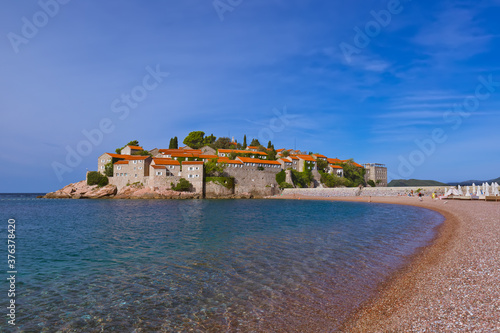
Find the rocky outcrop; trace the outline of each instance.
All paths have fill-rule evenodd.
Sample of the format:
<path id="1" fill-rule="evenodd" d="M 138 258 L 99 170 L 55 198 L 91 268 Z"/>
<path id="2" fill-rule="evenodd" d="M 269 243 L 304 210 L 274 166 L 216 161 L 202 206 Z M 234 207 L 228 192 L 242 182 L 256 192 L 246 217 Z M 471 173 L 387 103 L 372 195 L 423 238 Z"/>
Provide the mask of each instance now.
<path id="1" fill-rule="evenodd" d="M 70 184 L 61 189 L 57 191 L 46 194 L 43 198 L 70 198 L 77 199 L 84 198 L 95 199 L 100 198 L 113 197 L 117 192 L 116 186 L 112 185 L 107 185 L 102 187 L 98 187 L 97 185 L 88 186 L 85 180 L 79 182 Z"/>
<path id="2" fill-rule="evenodd" d="M 198 199 L 202 198 L 202 195 L 198 193 L 186 192 L 179 192 L 169 189 L 165 187 L 155 187 L 152 189 L 148 187 L 144 187 L 143 185 L 131 185 L 123 187 L 116 195 L 115 198 L 118 199 Z"/>
<path id="3" fill-rule="evenodd" d="M 124 187 L 118 191 L 116 185 L 107 185 L 99 188 L 97 185 L 88 186 L 85 180 L 76 183 L 70 184 L 57 191 L 46 194 L 43 198 L 76 199 L 98 199 L 103 198 L 126 199 L 198 199 L 202 198 L 202 195 L 198 193 L 184 192 L 179 192 L 168 189 L 165 187 L 156 187 L 152 189 L 141 185 L 130 185 Z"/>

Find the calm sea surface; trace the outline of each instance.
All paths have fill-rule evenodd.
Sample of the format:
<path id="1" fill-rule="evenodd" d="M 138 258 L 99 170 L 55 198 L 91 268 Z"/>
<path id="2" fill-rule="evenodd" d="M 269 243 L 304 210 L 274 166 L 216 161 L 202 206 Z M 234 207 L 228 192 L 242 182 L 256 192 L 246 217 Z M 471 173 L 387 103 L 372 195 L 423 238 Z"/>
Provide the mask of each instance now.
<path id="1" fill-rule="evenodd" d="M 405 257 L 429 242 L 443 217 L 435 212 L 413 207 L 376 204 L 311 201 L 261 200 L 63 200 L 37 199 L 32 195 L 2 195 L 0 199 L 2 250 L 0 303 L 4 319 L 7 312 L 7 219 L 16 219 L 16 331 L 108 332 L 319 332 L 332 331 L 362 302 L 372 295 L 375 287 L 405 262 Z M 0 331 L 12 331 L 3 318 Z"/>

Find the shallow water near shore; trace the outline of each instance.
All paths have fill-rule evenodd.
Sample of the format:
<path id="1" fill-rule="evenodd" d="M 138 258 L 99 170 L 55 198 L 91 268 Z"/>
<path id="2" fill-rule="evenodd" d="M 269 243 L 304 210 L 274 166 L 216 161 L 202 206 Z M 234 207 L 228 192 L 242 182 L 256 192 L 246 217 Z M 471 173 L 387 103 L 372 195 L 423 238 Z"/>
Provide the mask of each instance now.
<path id="1" fill-rule="evenodd" d="M 362 302 L 374 294 L 375 287 L 404 263 L 406 258 L 431 240 L 443 217 L 434 211 L 408 206 L 344 202 L 280 200 L 137 200 L 48 200 L 25 196 L 0 196 L 0 206 L 3 220 L 16 218 L 17 289 L 17 331 L 122 331 L 181 331 L 210 332 L 233 331 L 332 331 Z"/>

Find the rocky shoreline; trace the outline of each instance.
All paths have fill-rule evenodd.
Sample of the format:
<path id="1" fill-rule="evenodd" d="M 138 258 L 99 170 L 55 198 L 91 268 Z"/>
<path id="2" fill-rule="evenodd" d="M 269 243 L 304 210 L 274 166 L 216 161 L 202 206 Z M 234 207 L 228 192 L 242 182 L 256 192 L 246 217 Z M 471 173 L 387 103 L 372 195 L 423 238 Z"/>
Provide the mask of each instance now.
<path id="1" fill-rule="evenodd" d="M 248 199 L 255 198 L 254 194 L 246 193 L 235 195 L 216 195 L 204 196 L 200 193 L 174 191 L 165 187 L 156 187 L 152 189 L 144 186 L 135 184 L 123 187 L 119 190 L 115 185 L 108 185 L 101 187 L 94 185 L 87 185 L 87 182 L 84 180 L 79 182 L 70 184 L 57 191 L 48 193 L 40 198 L 55 199 L 200 199 L 204 198 L 209 199 Z"/>

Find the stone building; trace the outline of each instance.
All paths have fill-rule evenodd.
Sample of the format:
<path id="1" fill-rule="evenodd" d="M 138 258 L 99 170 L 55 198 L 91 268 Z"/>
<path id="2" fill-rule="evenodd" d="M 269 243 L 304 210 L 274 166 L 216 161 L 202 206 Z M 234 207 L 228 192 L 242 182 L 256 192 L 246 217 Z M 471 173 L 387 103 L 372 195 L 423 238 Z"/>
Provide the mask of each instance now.
<path id="1" fill-rule="evenodd" d="M 333 164 L 329 164 L 328 167 L 328 173 L 333 174 L 339 177 L 343 177 L 344 176 L 343 172 L 343 168 L 341 166 Z"/>
<path id="2" fill-rule="evenodd" d="M 204 174 L 204 170 L 203 161 L 184 161 L 181 165 L 182 168 L 181 173 L 181 177 L 189 181 L 193 186 L 193 187 L 197 193 L 203 193 Z"/>
<path id="3" fill-rule="evenodd" d="M 306 168 L 312 171 L 313 170 L 317 170 L 317 163 L 315 159 L 312 156 L 308 155 L 295 155 L 298 159 L 298 172 L 302 172 L 307 169 Z"/>
<path id="4" fill-rule="evenodd" d="M 138 146 L 125 146 L 121 151 L 121 155 L 132 155 L 135 153 L 139 153 L 143 151 L 143 148 Z"/>
<path id="5" fill-rule="evenodd" d="M 387 169 L 385 165 L 384 164 L 374 163 L 369 163 L 365 164 L 362 164 L 366 171 L 365 174 L 365 181 L 368 182 L 369 180 L 373 180 L 375 182 L 376 186 L 385 187 L 387 186 Z"/>
<path id="6" fill-rule="evenodd" d="M 281 165 L 281 168 L 284 170 L 290 169 L 294 169 L 293 166 L 293 162 L 290 160 L 282 158 L 278 158 L 277 162 L 278 161 Z"/>

